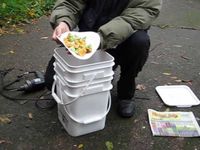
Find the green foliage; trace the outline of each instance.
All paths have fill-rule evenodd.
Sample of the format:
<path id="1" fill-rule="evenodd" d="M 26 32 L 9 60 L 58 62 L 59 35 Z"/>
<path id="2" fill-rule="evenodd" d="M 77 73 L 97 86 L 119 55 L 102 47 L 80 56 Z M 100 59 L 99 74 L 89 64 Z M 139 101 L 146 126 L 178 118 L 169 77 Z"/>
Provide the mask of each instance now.
<path id="1" fill-rule="evenodd" d="M 47 13 L 53 7 L 55 0 L 0 0 L 0 27 L 9 25 L 16 24 L 23 22 L 29 22 L 30 18 L 31 19 L 37 18 Z"/>

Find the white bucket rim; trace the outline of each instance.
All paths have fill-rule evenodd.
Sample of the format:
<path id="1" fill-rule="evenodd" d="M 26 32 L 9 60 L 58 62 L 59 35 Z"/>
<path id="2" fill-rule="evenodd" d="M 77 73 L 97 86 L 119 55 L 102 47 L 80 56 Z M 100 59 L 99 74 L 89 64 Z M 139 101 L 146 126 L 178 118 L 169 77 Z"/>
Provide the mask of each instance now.
<path id="1" fill-rule="evenodd" d="M 54 54 L 58 56 L 60 57 L 58 58 L 61 58 L 67 65 L 68 66 L 72 68 L 78 68 L 87 67 L 95 65 L 103 64 L 113 62 L 114 61 L 114 57 L 105 51 L 100 51 L 102 52 L 98 51 L 95 53 L 102 53 L 103 55 L 103 52 L 105 56 L 106 54 L 110 59 L 110 60 L 99 62 L 95 62 L 91 64 L 84 65 L 78 66 L 70 65 L 67 61 L 63 60 L 63 58 L 59 56 L 58 52 L 61 52 L 65 50 L 64 48 L 55 48 L 54 51 L 55 53 Z M 77 59 L 77 61 L 82 61 L 83 62 L 87 60 L 81 60 Z M 67 55 L 70 57 L 72 56 Z M 96 55 L 92 56 L 95 57 L 95 56 Z M 75 57 L 74 59 L 76 59 Z"/>
<path id="2" fill-rule="evenodd" d="M 62 82 L 60 83 L 64 86 L 67 86 L 71 88 L 81 88 L 86 86 L 88 82 L 82 82 L 81 84 L 81 81 L 79 85 L 78 82 L 76 85 L 72 85 L 69 83 L 64 81 L 64 79 L 60 76 L 62 75 L 57 74 L 57 75 L 56 79 L 57 78 Z M 103 80 L 95 82 L 95 80 L 93 80 L 90 84 L 90 85 L 103 84 L 103 83 L 111 81 L 113 78 L 113 76 L 109 76 L 109 77 L 107 80 L 105 77 L 105 80 Z M 55 77 L 54 75 L 54 79 L 55 81 Z"/>
<path id="3" fill-rule="evenodd" d="M 67 65 L 65 64 L 67 63 L 63 64 L 62 63 L 61 61 L 60 63 L 60 61 L 55 54 L 53 55 L 56 60 L 61 64 L 58 64 L 63 66 L 60 67 L 62 67 L 67 71 L 71 73 L 79 73 L 91 71 L 102 69 L 107 68 L 112 68 L 110 67 L 114 66 L 115 63 L 113 62 L 109 62 L 109 64 L 104 63 L 107 65 L 102 66 L 104 65 L 100 66 L 94 68 L 96 69 L 92 69 L 90 68 L 91 69 L 79 70 L 73 70 L 69 68 L 66 67 L 66 66 L 70 67 Z M 91 66 L 84 66 L 84 67 L 80 67 L 75 69 L 80 69 L 81 68 L 81 69 L 85 67 L 88 67 L 88 68 Z M 63 63 L 64 61 L 63 58 L 59 58 L 62 59 Z M 91 65 L 94 66 L 96 65 Z"/>

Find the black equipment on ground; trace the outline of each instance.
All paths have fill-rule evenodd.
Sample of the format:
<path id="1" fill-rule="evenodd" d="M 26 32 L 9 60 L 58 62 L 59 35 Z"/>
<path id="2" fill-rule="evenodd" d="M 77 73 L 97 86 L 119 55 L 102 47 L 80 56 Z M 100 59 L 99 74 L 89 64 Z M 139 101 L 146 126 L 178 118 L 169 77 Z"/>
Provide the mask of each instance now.
<path id="1" fill-rule="evenodd" d="M 45 87 L 45 81 L 43 73 L 38 71 L 33 71 L 35 72 L 31 72 L 35 74 L 36 78 L 35 78 L 31 80 L 26 80 L 24 85 L 21 86 L 16 90 L 19 91 L 31 92 L 34 91 L 39 90 Z"/>

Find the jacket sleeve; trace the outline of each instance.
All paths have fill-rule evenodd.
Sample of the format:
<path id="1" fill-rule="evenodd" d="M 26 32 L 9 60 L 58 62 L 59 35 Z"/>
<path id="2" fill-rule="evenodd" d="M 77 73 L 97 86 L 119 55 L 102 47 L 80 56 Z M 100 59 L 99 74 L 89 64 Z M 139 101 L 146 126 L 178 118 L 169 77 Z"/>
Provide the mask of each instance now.
<path id="1" fill-rule="evenodd" d="M 54 29 L 61 21 L 65 22 L 69 25 L 71 30 L 76 27 L 77 24 L 79 20 L 81 14 L 85 6 L 85 0 L 57 0 L 52 11 L 50 18 L 50 23 Z"/>
<path id="2" fill-rule="evenodd" d="M 121 15 L 116 17 L 110 21 L 99 28 L 98 32 L 101 38 L 101 48 L 104 49 L 112 48 L 116 46 L 126 39 L 135 32 L 139 29 L 147 29 L 158 16 L 159 15 L 162 3 L 162 0 L 130 0 L 130 1 L 127 7 L 121 14 Z"/>

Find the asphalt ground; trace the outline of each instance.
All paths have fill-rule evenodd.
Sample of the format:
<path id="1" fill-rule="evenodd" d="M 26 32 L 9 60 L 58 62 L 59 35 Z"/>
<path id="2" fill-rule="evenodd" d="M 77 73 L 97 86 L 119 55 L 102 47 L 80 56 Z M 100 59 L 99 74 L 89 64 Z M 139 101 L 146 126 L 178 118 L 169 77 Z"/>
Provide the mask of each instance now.
<path id="1" fill-rule="evenodd" d="M 118 116 L 116 112 L 116 85 L 120 72 L 119 67 L 115 72 L 113 83 L 113 88 L 111 92 L 112 96 L 112 107 L 106 119 L 106 125 L 103 130 L 78 137 L 71 137 L 63 128 L 58 119 L 56 107 L 50 110 L 44 110 L 38 109 L 35 105 L 35 101 L 27 100 L 30 98 L 37 98 L 46 91 L 44 90 L 28 94 L 24 94 L 21 92 L 7 92 L 9 96 L 17 98 L 25 98 L 25 101 L 12 101 L 0 96 L 0 116 L 10 119 L 0 123 L 0 150 L 7 150 L 70 150 L 76 149 L 97 150 L 107 150 L 106 143 L 110 143 L 116 150 L 158 150 L 162 149 L 169 150 L 200 150 L 200 142 L 199 138 L 165 137 L 158 137 L 152 136 L 148 120 L 147 109 L 153 109 L 159 111 L 192 111 L 198 122 L 200 117 L 200 106 L 194 106 L 190 108 L 179 108 L 166 106 L 155 91 L 155 87 L 161 85 L 185 85 L 189 86 L 196 96 L 200 98 L 200 93 L 199 89 L 200 81 L 200 50 L 199 52 L 200 45 L 199 41 L 200 37 L 200 2 L 197 0 L 164 0 L 161 14 L 149 31 L 151 38 L 151 46 L 149 58 L 142 71 L 138 76 L 137 80 L 137 84 L 143 85 L 144 88 L 136 91 L 136 113 L 131 119 L 125 119 Z M 6 76 L 5 82 L 9 82 L 14 80 L 16 76 L 24 72 L 33 70 L 44 71 L 50 58 L 54 52 L 54 48 L 58 46 L 51 39 L 52 30 L 48 21 L 48 17 L 44 16 L 34 23 L 23 27 L 24 33 L 18 34 L 9 34 L 0 36 L 0 69 L 3 70 L 11 68 L 16 68 Z M 17 85 L 24 83 L 18 83 Z"/>

